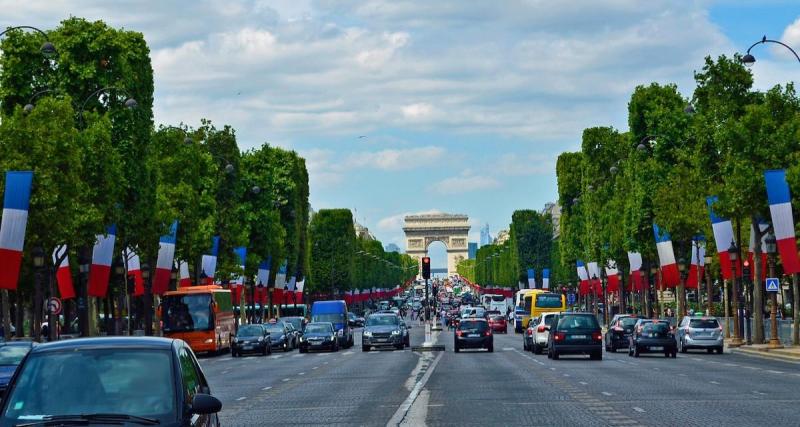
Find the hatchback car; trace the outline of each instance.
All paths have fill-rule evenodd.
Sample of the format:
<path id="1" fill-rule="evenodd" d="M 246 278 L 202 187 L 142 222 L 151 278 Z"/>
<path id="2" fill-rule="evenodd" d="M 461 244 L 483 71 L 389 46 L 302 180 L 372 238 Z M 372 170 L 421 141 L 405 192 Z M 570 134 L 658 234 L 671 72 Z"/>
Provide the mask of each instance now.
<path id="1" fill-rule="evenodd" d="M 635 315 L 621 314 L 616 314 L 610 323 L 604 339 L 605 349 L 608 352 L 615 352 L 621 348 L 628 348 L 629 346 L 630 337 L 634 330 L 634 326 L 639 318 Z"/>
<path id="2" fill-rule="evenodd" d="M 304 317 L 298 316 L 292 316 L 288 317 L 282 317 L 280 320 L 291 325 L 296 332 L 300 335 L 304 331 L 306 320 Z"/>
<path id="3" fill-rule="evenodd" d="M 234 357 L 240 356 L 245 353 L 259 353 L 264 356 L 271 354 L 271 337 L 269 332 L 265 326 L 260 324 L 248 324 L 240 326 L 231 344 L 231 356 Z"/>
<path id="4" fill-rule="evenodd" d="M 333 324 L 329 322 L 313 322 L 306 325 L 306 329 L 304 335 L 300 337 L 299 353 L 305 353 L 311 350 L 329 350 L 335 352 L 339 350 L 339 341 Z"/>
<path id="5" fill-rule="evenodd" d="M 641 353 L 663 353 L 665 357 L 671 357 L 675 358 L 677 353 L 675 337 L 668 321 L 655 321 L 644 324 L 642 328 L 633 332 L 629 340 L 628 356 L 639 357 Z"/>
<path id="6" fill-rule="evenodd" d="M 589 355 L 592 360 L 602 360 L 602 331 L 596 317 L 591 313 L 563 313 L 555 317 L 551 326 L 546 326 L 545 329 L 549 331 L 548 352 L 548 358 L 556 360 L 562 355 L 571 354 L 580 354 Z"/>
<path id="7" fill-rule="evenodd" d="M 362 336 L 362 351 L 367 352 L 373 347 L 386 346 L 392 346 L 401 351 L 405 347 L 403 335 L 400 325 L 400 318 L 393 314 L 387 314 L 379 313 L 370 315 L 367 319 Z"/>
<path id="8" fill-rule="evenodd" d="M 541 317 L 532 318 L 529 322 L 528 328 L 524 331 L 523 336 L 523 351 L 532 351 L 533 347 L 534 334 L 536 329 L 536 325 L 540 323 Z"/>
<path id="9" fill-rule="evenodd" d="M 686 353 L 688 349 L 705 349 L 708 353 L 712 353 L 716 350 L 718 354 L 723 354 L 724 345 L 722 327 L 717 319 L 713 317 L 699 317 L 685 316 L 681 321 L 677 328 L 677 343 L 679 351 Z"/>
<path id="10" fill-rule="evenodd" d="M 493 335 L 488 323 L 485 319 L 479 318 L 463 318 L 460 322 L 455 331 L 454 338 L 454 351 L 459 353 L 461 349 L 474 348 L 483 348 L 488 350 L 488 352 L 493 352 Z"/>
<path id="11" fill-rule="evenodd" d="M 403 340 L 405 347 L 410 347 L 410 333 L 409 328 L 410 330 L 411 326 L 407 324 L 404 320 L 400 319 L 400 327 L 402 332 Z"/>
<path id="12" fill-rule="evenodd" d="M 535 354 L 542 354 L 544 350 L 548 348 L 548 344 L 550 333 L 549 328 L 558 315 L 558 312 L 552 312 L 548 313 L 544 313 L 540 316 L 529 322 L 528 332 L 530 330 L 531 341 L 529 350 L 530 350 Z M 526 330 L 526 336 L 528 333 Z"/>
<path id="13" fill-rule="evenodd" d="M 34 341 L 11 341 L 0 343 L 0 396 L 4 393 L 7 386 L 17 368 L 23 359 L 36 344 Z"/>
<path id="14" fill-rule="evenodd" d="M 494 314 L 488 316 L 488 323 L 493 332 L 499 332 L 507 334 L 508 330 L 508 325 L 505 317 L 501 314 Z"/>
<path id="15" fill-rule="evenodd" d="M 271 338 L 271 345 L 273 349 L 280 349 L 287 352 L 295 348 L 296 343 L 294 334 L 284 322 L 268 323 L 264 325 L 267 329 Z"/>
<path id="16" fill-rule="evenodd" d="M 22 362 L 12 380 L 2 404 L 0 425 L 149 425 L 170 426 L 219 426 L 218 414 L 223 404 L 212 395 L 208 382 L 190 347 L 182 340 L 151 337 L 104 337 L 66 340 L 39 345 L 33 348 Z"/>

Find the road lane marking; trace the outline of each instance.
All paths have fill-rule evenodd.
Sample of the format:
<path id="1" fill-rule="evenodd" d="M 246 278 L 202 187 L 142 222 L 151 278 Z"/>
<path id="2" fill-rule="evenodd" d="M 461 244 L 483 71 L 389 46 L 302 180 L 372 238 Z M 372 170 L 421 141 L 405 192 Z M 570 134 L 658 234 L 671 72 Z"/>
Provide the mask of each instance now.
<path id="1" fill-rule="evenodd" d="M 246 397 L 240 397 L 235 400 L 237 401 L 242 401 L 246 399 Z"/>
<path id="2" fill-rule="evenodd" d="M 726 363 L 723 365 L 733 367 L 739 366 L 738 364 L 730 363 Z"/>
<path id="3" fill-rule="evenodd" d="M 354 352 L 353 351 L 349 351 L 342 354 L 345 355 L 345 356 L 354 354 Z"/>
<path id="4" fill-rule="evenodd" d="M 445 352 L 439 352 L 427 368 L 422 377 L 418 381 L 405 400 L 396 411 L 387 424 L 387 426 L 397 426 L 401 424 L 408 414 L 417 398 L 421 393 L 442 357 L 444 356 Z M 424 424 L 424 414 L 419 414 Z M 428 392 L 425 397 L 425 404 L 427 405 Z"/>
<path id="5" fill-rule="evenodd" d="M 509 347 L 505 347 L 501 349 L 504 351 L 512 351 L 515 349 L 510 347 Z"/>
<path id="6" fill-rule="evenodd" d="M 586 382 L 580 381 L 579 383 L 583 385 L 588 385 L 588 383 Z"/>
<path id="7" fill-rule="evenodd" d="M 720 383 L 716 381 L 710 381 L 711 384 L 719 385 Z"/>
<path id="8" fill-rule="evenodd" d="M 330 362 L 325 361 L 327 362 L 322 363 L 325 365 L 326 365 Z"/>
<path id="9" fill-rule="evenodd" d="M 297 353 L 299 354 L 295 354 L 290 357 L 304 357 L 304 355 Z"/>
<path id="10" fill-rule="evenodd" d="M 641 413 L 647 412 L 645 410 L 639 407 L 633 407 L 634 410 Z"/>
<path id="11" fill-rule="evenodd" d="M 286 378 L 281 381 L 286 382 L 290 381 L 290 378 Z"/>
<path id="12" fill-rule="evenodd" d="M 600 393 L 604 395 L 607 396 L 612 396 L 612 393 L 607 392 L 604 391 Z"/>
<path id="13" fill-rule="evenodd" d="M 312 370 L 315 370 L 319 368 L 318 366 L 314 366 L 313 368 L 312 366 Z"/>
<path id="14" fill-rule="evenodd" d="M 565 374 L 562 375 L 565 377 L 570 377 L 570 375 L 565 373 Z"/>
<path id="15" fill-rule="evenodd" d="M 554 371 L 557 369 L 553 367 L 552 367 L 548 369 L 552 370 L 550 371 Z"/>
<path id="16" fill-rule="evenodd" d="M 223 375 L 227 374 L 231 371 L 230 370 L 226 370 L 222 372 Z"/>
<path id="17" fill-rule="evenodd" d="M 280 355 L 273 355 L 275 356 L 270 356 L 271 359 L 278 359 L 284 356 Z"/>
<path id="18" fill-rule="evenodd" d="M 680 373 L 679 376 L 681 376 L 686 377 L 687 375 L 688 374 Z"/>
<path id="19" fill-rule="evenodd" d="M 771 370 L 766 370 L 766 372 L 777 374 L 781 374 L 785 373 L 783 371 Z"/>
<path id="20" fill-rule="evenodd" d="M 272 389 L 272 387 L 270 386 L 266 386 L 268 387 L 264 387 L 260 390 L 265 391 Z"/>
<path id="21" fill-rule="evenodd" d="M 762 395 L 766 395 L 766 393 L 754 390 L 753 391 L 754 394 Z"/>
<path id="22" fill-rule="evenodd" d="M 297 374 L 300 376 L 305 375 L 305 372 L 301 372 Z"/>

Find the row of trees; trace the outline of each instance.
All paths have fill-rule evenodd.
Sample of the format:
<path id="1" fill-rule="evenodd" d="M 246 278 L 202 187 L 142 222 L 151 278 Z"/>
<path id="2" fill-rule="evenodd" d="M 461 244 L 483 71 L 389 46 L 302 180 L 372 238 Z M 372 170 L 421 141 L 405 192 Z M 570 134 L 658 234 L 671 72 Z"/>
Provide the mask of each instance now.
<path id="1" fill-rule="evenodd" d="M 768 169 L 787 169 L 789 183 L 796 197 L 800 192 L 800 146 L 797 142 L 800 131 L 800 101 L 792 84 L 778 85 L 764 92 L 753 90 L 752 74 L 741 65 L 739 57 L 730 58 L 722 56 L 715 60 L 707 58 L 701 71 L 695 73 L 696 87 L 691 97 L 683 96 L 674 84 L 652 84 L 635 88 L 628 105 L 628 132 L 621 132 L 608 126 L 584 129 L 580 151 L 560 154 L 557 164 L 559 202 L 563 208 L 559 241 L 560 263 L 575 282 L 575 260 L 616 261 L 623 271 L 628 271 L 627 252 L 640 252 L 645 260 L 645 269 L 658 263 L 653 227 L 654 223 L 671 233 L 676 258 L 691 259 L 691 241 L 698 235 L 706 236 L 707 254 L 728 248 L 715 248 L 706 197 L 716 195 L 720 199 L 714 206 L 715 214 L 732 219 L 739 248 L 746 246 L 751 224 L 770 217 L 763 172 Z M 763 342 L 763 287 L 759 285 L 751 289 L 755 342 Z M 762 277 L 761 256 L 755 256 L 755 277 Z M 755 241 L 759 242 L 767 231 L 755 226 Z M 678 302 L 682 304 L 684 288 L 678 285 Z M 713 266 L 705 266 L 719 272 L 717 259 Z M 799 300 L 795 275 L 795 301 Z M 755 254 L 760 254 L 761 246 L 755 244 Z"/>
<path id="2" fill-rule="evenodd" d="M 340 295 L 345 292 L 356 290 L 368 290 L 372 288 L 392 288 L 414 278 L 419 268 L 417 260 L 408 255 L 394 252 L 385 252 L 381 242 L 362 235 L 357 237 L 352 212 L 348 209 L 323 209 L 313 215 L 310 226 L 310 250 L 311 268 L 309 278 L 311 292 L 322 294 L 333 294 Z"/>
<path id="3" fill-rule="evenodd" d="M 34 170 L 34 180 L 26 239 L 26 260 L 32 247 L 42 247 L 47 252 L 62 244 L 69 246 L 73 271 L 77 271 L 77 252 L 91 248 L 98 234 L 103 234 L 109 224 L 117 224 L 116 260 L 124 247 L 134 248 L 144 261 L 154 267 L 160 239 L 174 220 L 179 221 L 175 259 L 188 261 L 195 282 L 200 278 L 200 258 L 211 249 L 212 236 L 220 236 L 217 277 L 223 279 L 243 273 L 231 249 L 244 245 L 249 249 L 244 274 L 253 277 L 261 260 L 272 259 L 270 284 L 281 263 L 286 262 L 288 275 L 303 279 L 309 268 L 308 248 L 309 188 L 305 161 L 294 152 L 267 145 L 245 151 L 239 150 L 234 129 L 229 126 L 217 127 L 208 119 L 193 127 L 182 125 L 153 128 L 153 73 L 147 45 L 141 33 L 114 29 L 99 21 L 70 18 L 46 35 L 58 51 L 54 57 L 44 57 L 40 50 L 42 34 L 11 29 L 0 44 L 3 54 L 0 60 L 0 167 L 4 170 Z M 32 304 L 32 273 L 29 263 L 25 263 L 16 299 L 18 306 Z M 48 267 L 54 266 L 48 255 Z"/>
<path id="4" fill-rule="evenodd" d="M 509 239 L 501 244 L 495 244 L 485 245 L 478 249 L 475 259 L 461 261 L 457 267 L 458 273 L 472 282 L 486 286 L 509 287 L 516 288 L 520 282 L 527 285 L 528 277 L 528 269 L 534 268 L 537 282 L 541 287 L 542 270 L 551 268 L 554 253 L 553 224 L 550 214 L 544 214 L 531 210 L 517 210 L 512 215 L 512 221 L 509 228 Z M 551 281 L 560 279 L 551 274 Z"/>

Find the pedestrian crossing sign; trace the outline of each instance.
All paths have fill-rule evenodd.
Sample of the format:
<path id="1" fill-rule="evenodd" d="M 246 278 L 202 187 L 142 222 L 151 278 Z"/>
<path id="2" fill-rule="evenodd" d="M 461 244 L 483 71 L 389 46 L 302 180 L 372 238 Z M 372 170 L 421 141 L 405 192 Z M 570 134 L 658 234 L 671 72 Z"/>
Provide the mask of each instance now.
<path id="1" fill-rule="evenodd" d="M 766 291 L 769 292 L 779 292 L 779 279 L 777 278 L 767 278 L 766 281 Z"/>

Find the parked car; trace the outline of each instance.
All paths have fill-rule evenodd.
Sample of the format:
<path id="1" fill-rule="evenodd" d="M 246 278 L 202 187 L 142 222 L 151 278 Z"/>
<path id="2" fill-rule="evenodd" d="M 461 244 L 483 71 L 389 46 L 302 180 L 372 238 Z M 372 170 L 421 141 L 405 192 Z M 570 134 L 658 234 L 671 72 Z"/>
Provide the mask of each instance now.
<path id="1" fill-rule="evenodd" d="M 260 324 L 248 324 L 240 326 L 231 344 L 231 356 L 234 357 L 240 356 L 245 353 L 259 353 L 265 356 L 271 353 L 271 337 L 269 332 L 265 326 Z"/>
<path id="2" fill-rule="evenodd" d="M 276 322 L 274 323 L 269 323 L 265 325 L 271 337 L 271 345 L 273 349 L 279 349 L 287 352 L 295 348 L 296 345 L 294 340 L 295 338 L 288 328 L 286 323 L 282 322 Z"/>
<path id="3" fill-rule="evenodd" d="M 17 368 L 23 359 L 36 344 L 34 341 L 9 341 L 0 343 L 0 397 L 5 392 L 6 388 Z"/>
<path id="4" fill-rule="evenodd" d="M 37 425 L 131 425 L 188 426 L 219 426 L 218 413 L 222 406 L 221 401 L 212 396 L 208 382 L 190 347 L 183 340 L 152 337 L 104 337 L 65 340 L 34 346 L 23 360 L 11 382 L 2 403 L 0 425 L 18 425 L 30 423 Z"/>
<path id="5" fill-rule="evenodd" d="M 712 353 L 716 350 L 719 355 L 723 353 L 724 344 L 723 331 L 722 327 L 717 319 L 713 317 L 697 316 L 684 316 L 677 328 L 677 343 L 679 351 L 685 353 L 690 349 L 705 349 L 708 353 Z"/>
<path id="6" fill-rule="evenodd" d="M 306 353 L 310 350 L 329 350 L 335 352 L 339 351 L 339 344 L 336 332 L 332 323 L 328 322 L 313 322 L 306 325 L 305 333 L 300 337 L 299 352 Z"/>
<path id="7" fill-rule="evenodd" d="M 529 349 L 535 354 L 542 354 L 544 350 L 548 348 L 548 342 L 550 334 L 549 328 L 559 313 L 557 312 L 547 312 L 536 318 L 536 322 L 530 321 L 528 330 L 531 331 L 531 344 Z"/>
<path id="8" fill-rule="evenodd" d="M 522 335 L 523 335 L 523 351 L 532 351 L 533 345 L 534 333 L 536 329 L 536 325 L 541 321 L 540 317 L 536 317 L 529 321 L 529 326 Z"/>
<path id="9" fill-rule="evenodd" d="M 390 313 L 378 313 L 369 316 L 366 320 L 366 322 L 362 336 L 362 351 L 367 352 L 373 347 L 392 346 L 401 351 L 405 347 L 403 335 L 400 325 L 400 318 L 394 314 Z"/>
<path id="10" fill-rule="evenodd" d="M 498 313 L 499 314 L 489 315 L 488 318 L 488 323 L 493 332 L 501 332 L 507 335 L 508 329 L 508 324 L 504 316 Z"/>
<path id="11" fill-rule="evenodd" d="M 312 322 L 331 322 L 336 330 L 339 343 L 341 348 L 351 348 L 354 344 L 353 331 L 348 322 L 347 313 L 348 311 L 346 302 L 342 300 L 332 300 L 328 301 L 317 301 L 312 304 L 311 317 Z"/>
<path id="12" fill-rule="evenodd" d="M 556 361 L 561 355 L 572 354 L 580 354 L 589 355 L 592 360 L 602 360 L 602 331 L 595 315 L 591 313 L 579 313 L 569 312 L 559 314 L 553 321 L 552 325 L 544 328 L 550 332 L 548 343 L 548 357 Z"/>
<path id="13" fill-rule="evenodd" d="M 488 323 L 484 318 L 463 318 L 460 322 L 455 331 L 454 338 L 454 351 L 458 353 L 461 349 L 474 348 L 483 348 L 488 350 L 488 352 L 493 352 L 493 335 Z"/>
<path id="14" fill-rule="evenodd" d="M 634 330 L 634 326 L 639 318 L 636 315 L 622 314 L 615 315 L 610 323 L 604 339 L 605 349 L 608 352 L 615 352 L 620 348 L 628 348 L 630 343 L 630 338 Z"/>
<path id="15" fill-rule="evenodd" d="M 675 337 L 668 321 L 656 321 L 645 323 L 641 329 L 634 331 L 629 339 L 628 356 L 638 357 L 642 353 L 652 352 L 653 353 L 662 353 L 667 357 L 676 357 L 677 350 Z"/>
<path id="16" fill-rule="evenodd" d="M 410 333 L 409 329 L 412 327 L 409 325 L 401 318 L 400 321 L 400 327 L 402 332 L 403 340 L 405 347 L 410 347 Z"/>

